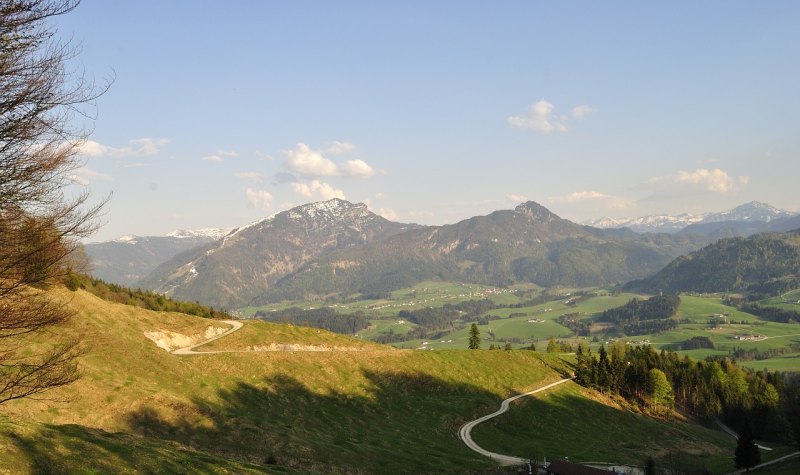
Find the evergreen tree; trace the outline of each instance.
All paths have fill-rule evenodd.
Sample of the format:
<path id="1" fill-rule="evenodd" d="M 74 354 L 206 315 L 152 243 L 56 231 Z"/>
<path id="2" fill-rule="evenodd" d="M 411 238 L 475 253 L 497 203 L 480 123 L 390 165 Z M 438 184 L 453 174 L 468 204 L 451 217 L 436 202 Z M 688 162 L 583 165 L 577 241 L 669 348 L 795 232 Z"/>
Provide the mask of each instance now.
<path id="1" fill-rule="evenodd" d="M 761 463 L 760 453 L 758 447 L 755 443 L 749 424 L 745 423 L 745 424 L 740 434 L 735 451 L 735 456 L 734 460 L 736 468 L 745 468 L 749 473 L 749 469 Z"/>
<path id="2" fill-rule="evenodd" d="M 611 367 L 605 347 L 601 345 L 599 352 L 599 357 L 597 365 L 597 385 L 602 392 L 606 392 L 610 390 L 611 384 Z"/>
<path id="3" fill-rule="evenodd" d="M 649 455 L 645 461 L 644 470 L 645 475 L 656 475 L 656 470 L 655 461 L 653 457 Z"/>
<path id="4" fill-rule="evenodd" d="M 480 348 L 480 333 L 478 327 L 476 323 L 472 323 L 470 328 L 469 341 L 469 349 L 475 350 Z"/>
<path id="5" fill-rule="evenodd" d="M 584 353 L 582 344 L 579 344 L 576 352 L 576 356 L 577 360 L 575 373 L 576 379 L 578 383 L 585 386 L 589 384 L 589 366 L 586 355 Z"/>
<path id="6" fill-rule="evenodd" d="M 509 351 L 512 350 L 512 344 L 510 342 L 506 342 L 504 348 L 505 351 Z"/>

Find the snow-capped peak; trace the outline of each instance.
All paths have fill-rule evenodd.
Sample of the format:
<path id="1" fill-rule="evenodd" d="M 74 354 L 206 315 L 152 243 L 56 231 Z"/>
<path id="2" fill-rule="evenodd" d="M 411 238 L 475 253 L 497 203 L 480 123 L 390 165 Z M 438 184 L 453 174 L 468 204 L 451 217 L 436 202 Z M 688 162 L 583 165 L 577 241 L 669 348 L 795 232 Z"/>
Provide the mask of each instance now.
<path id="1" fill-rule="evenodd" d="M 769 222 L 776 219 L 794 216 L 793 213 L 776 208 L 768 204 L 756 201 L 752 201 L 727 211 L 708 215 L 702 222 L 706 223 L 728 221 L 738 221 L 749 222 L 760 221 Z"/>
<path id="2" fill-rule="evenodd" d="M 135 235 L 125 235 L 113 240 L 116 242 L 131 244 L 136 244 L 136 239 L 139 237 Z"/>
<path id="3" fill-rule="evenodd" d="M 670 233 L 678 231 L 689 225 L 700 222 L 704 219 L 705 215 L 695 215 L 685 213 L 676 215 L 663 214 L 646 216 L 635 218 L 602 218 L 598 220 L 592 220 L 582 223 L 591 226 L 601 228 L 619 228 L 626 227 L 637 232 L 666 232 Z"/>
<path id="4" fill-rule="evenodd" d="M 232 230 L 224 228 L 201 228 L 203 229 L 187 230 L 180 229 L 172 231 L 165 236 L 172 237 L 181 239 L 188 238 L 204 237 L 211 238 L 215 240 L 219 239 L 228 234 Z"/>
<path id="5" fill-rule="evenodd" d="M 316 202 L 298 206 L 281 213 L 293 220 L 306 220 L 304 219 L 331 221 L 339 221 L 345 219 L 358 219 L 366 217 L 372 214 L 368 209 L 367 205 L 360 203 L 355 204 L 345 200 L 334 198 L 330 200 L 318 202 Z"/>
<path id="6" fill-rule="evenodd" d="M 604 218 L 586 221 L 581 224 L 602 228 L 616 228 L 627 227 L 636 232 L 676 232 L 692 224 L 731 221 L 749 222 L 760 221 L 769 222 L 775 219 L 793 216 L 793 213 L 778 209 L 765 203 L 754 201 L 723 212 L 715 213 L 693 214 L 684 213 L 676 215 L 664 214 L 646 216 L 635 218 Z"/>

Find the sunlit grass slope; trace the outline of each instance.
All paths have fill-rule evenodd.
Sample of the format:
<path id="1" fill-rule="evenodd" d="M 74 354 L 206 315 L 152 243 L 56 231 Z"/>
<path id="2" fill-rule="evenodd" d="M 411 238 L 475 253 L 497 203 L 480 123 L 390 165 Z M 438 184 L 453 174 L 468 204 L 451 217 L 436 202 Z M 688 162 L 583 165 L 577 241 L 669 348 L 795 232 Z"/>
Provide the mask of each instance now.
<path id="1" fill-rule="evenodd" d="M 606 462 L 642 466 L 645 458 L 651 454 L 658 462 L 670 452 L 682 452 L 697 463 L 703 464 L 714 473 L 725 473 L 734 470 L 732 459 L 736 441 L 720 431 L 708 429 L 698 425 L 677 421 L 660 421 L 625 409 L 591 391 L 571 382 L 530 398 L 526 398 L 513 405 L 508 413 L 478 426 L 473 432 L 473 439 L 483 447 L 492 451 L 549 460 L 566 457 L 579 462 Z"/>
<path id="2" fill-rule="evenodd" d="M 185 334 L 202 333 L 208 326 L 227 327 L 224 323 L 177 314 L 158 313 L 102 301 L 86 293 L 59 292 L 79 313 L 63 334 L 80 334 L 91 349 L 81 361 L 82 379 L 54 395 L 63 400 L 46 402 L 20 401 L 2 406 L 7 420 L 0 443 L 15 457 L 0 457 L 0 471 L 38 471 L 37 464 L 56 462 L 55 471 L 105 473 L 114 459 L 129 472 L 204 472 L 204 460 L 225 459 L 219 471 L 237 473 L 255 469 L 243 465 L 250 462 L 269 472 L 330 473 L 458 473 L 495 469 L 493 464 L 467 449 L 455 435 L 460 424 L 491 411 L 508 395 L 557 380 L 567 365 L 558 358 L 529 352 L 450 351 L 430 352 L 405 351 L 371 344 L 318 330 L 248 321 L 240 332 L 219 340 L 207 348 L 227 351 L 274 343 L 356 348 L 363 351 L 300 351 L 238 352 L 184 356 L 171 355 L 143 336 L 144 332 L 162 329 Z M 166 460 L 164 467 L 137 462 L 146 457 Z"/>

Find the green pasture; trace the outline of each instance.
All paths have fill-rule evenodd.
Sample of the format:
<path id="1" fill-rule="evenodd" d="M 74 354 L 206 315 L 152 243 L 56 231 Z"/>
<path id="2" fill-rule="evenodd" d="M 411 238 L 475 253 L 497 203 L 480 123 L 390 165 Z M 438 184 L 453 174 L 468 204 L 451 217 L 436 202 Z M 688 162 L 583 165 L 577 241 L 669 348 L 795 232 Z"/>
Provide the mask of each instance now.
<path id="1" fill-rule="evenodd" d="M 403 320 L 395 318 L 390 319 L 374 319 L 370 320 L 370 327 L 360 331 L 357 334 L 358 337 L 364 339 L 371 339 L 381 334 L 389 333 L 390 329 L 394 334 L 404 334 L 409 332 L 412 328 L 416 327 L 416 324 Z"/>
<path id="2" fill-rule="evenodd" d="M 723 432 L 680 421 L 661 421 L 617 406 L 597 393 L 572 383 L 568 383 L 542 393 L 515 402 L 507 413 L 477 426 L 472 433 L 473 438 L 481 447 L 498 453 L 549 460 L 565 458 L 578 462 L 596 462 L 642 466 L 646 457 L 651 454 L 658 462 L 670 452 L 679 452 L 690 458 L 693 463 L 707 467 L 713 473 L 726 473 L 733 470 L 733 453 L 736 441 Z"/>
<path id="3" fill-rule="evenodd" d="M 238 310 L 237 314 L 245 318 L 252 318 L 257 311 L 269 312 L 294 307 L 309 309 L 324 307 L 329 307 L 340 313 L 351 313 L 362 311 L 372 318 L 386 318 L 396 316 L 401 310 L 410 310 L 426 307 L 440 307 L 448 303 L 453 304 L 469 300 L 477 300 L 488 299 L 500 304 L 511 304 L 519 302 L 520 298 L 513 293 L 517 290 L 536 290 L 537 287 L 530 285 L 515 286 L 511 288 L 504 288 L 475 284 L 468 284 L 453 282 L 425 281 L 410 287 L 392 291 L 389 298 L 383 299 L 359 300 L 354 302 L 325 304 L 317 300 L 289 301 L 255 307 L 246 307 Z"/>

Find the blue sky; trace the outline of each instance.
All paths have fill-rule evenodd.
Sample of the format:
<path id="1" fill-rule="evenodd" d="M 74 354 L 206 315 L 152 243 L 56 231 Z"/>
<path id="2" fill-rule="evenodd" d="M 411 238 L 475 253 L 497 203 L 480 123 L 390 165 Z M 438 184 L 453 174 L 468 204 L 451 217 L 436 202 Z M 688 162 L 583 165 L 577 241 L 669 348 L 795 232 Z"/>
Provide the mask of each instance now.
<path id="1" fill-rule="evenodd" d="M 176 228 L 235 227 L 301 203 L 338 196 L 361 203 L 391 219 L 431 224 L 445 223 L 534 200 L 571 220 L 667 213 L 720 211 L 754 199 L 799 212 L 800 131 L 800 2 L 355 2 L 253 1 L 221 2 L 84 0 L 77 10 L 56 20 L 60 37 L 71 37 L 83 47 L 75 63 L 99 79 L 114 73 L 115 82 L 100 101 L 91 141 L 84 146 L 86 164 L 74 178 L 99 198 L 113 191 L 99 241 L 125 234 L 162 234 Z"/>

